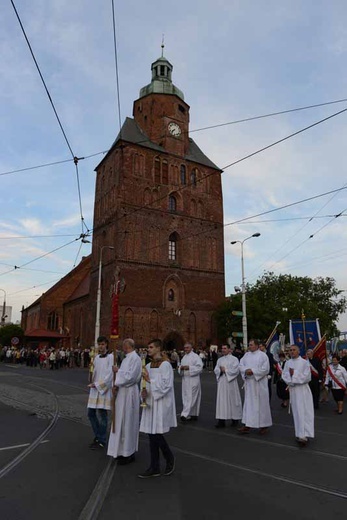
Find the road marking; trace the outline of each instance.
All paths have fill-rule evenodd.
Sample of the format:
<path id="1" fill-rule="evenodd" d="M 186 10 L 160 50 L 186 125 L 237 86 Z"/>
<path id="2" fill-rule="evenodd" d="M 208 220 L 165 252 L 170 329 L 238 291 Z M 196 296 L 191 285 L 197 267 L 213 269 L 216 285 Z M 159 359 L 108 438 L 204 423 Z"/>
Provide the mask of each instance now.
<path id="1" fill-rule="evenodd" d="M 189 423 L 188 429 L 191 429 L 211 434 L 224 436 L 235 439 L 243 440 L 247 442 L 251 442 L 271 446 L 281 448 L 285 448 L 297 452 L 302 450 L 302 448 L 281 443 L 269 441 L 253 438 L 248 435 L 247 436 L 243 436 L 235 434 L 218 431 L 218 432 L 201 427 L 193 426 Z M 332 458 L 339 460 L 347 460 L 346 456 L 313 449 L 309 450 L 305 450 L 307 454 L 317 455 Z"/>
<path id="2" fill-rule="evenodd" d="M 176 451 L 180 452 L 189 456 L 201 459 L 210 462 L 218 464 L 249 473 L 262 476 L 268 478 L 296 486 L 301 487 L 340 498 L 347 499 L 347 493 L 337 490 L 317 486 L 313 484 L 307 483 L 289 478 L 284 476 L 271 474 L 258 470 L 252 469 L 248 467 L 230 463 L 216 458 L 203 455 L 176 447 L 177 446 L 172 446 Z"/>
<path id="3" fill-rule="evenodd" d="M 28 446 L 32 443 L 24 443 L 26 444 L 22 444 L 10 446 L 0 448 L 0 451 L 5 451 L 15 449 L 23 448 Z M 40 443 L 41 444 L 48 443 L 49 441 L 50 440 L 45 440 Z"/>

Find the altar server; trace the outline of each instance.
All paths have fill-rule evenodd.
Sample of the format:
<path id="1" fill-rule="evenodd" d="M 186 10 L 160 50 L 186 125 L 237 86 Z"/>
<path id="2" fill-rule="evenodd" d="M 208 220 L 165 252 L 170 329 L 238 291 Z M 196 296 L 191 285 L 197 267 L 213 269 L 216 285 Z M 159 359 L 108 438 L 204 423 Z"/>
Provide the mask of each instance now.
<path id="1" fill-rule="evenodd" d="M 94 450 L 100 448 L 104 448 L 106 444 L 107 427 L 108 417 L 108 412 L 111 408 L 111 399 L 112 395 L 111 390 L 113 378 L 113 374 L 112 370 L 113 364 L 113 354 L 108 353 L 108 339 L 104 336 L 100 336 L 97 340 L 98 350 L 99 354 L 94 358 L 94 368 L 92 377 L 92 381 L 88 386 L 90 390 L 88 402 L 88 415 L 95 437 L 89 448 Z"/>
<path id="2" fill-rule="evenodd" d="M 222 345 L 222 356 L 218 360 L 214 371 L 217 380 L 216 418 L 218 421 L 215 427 L 220 428 L 225 427 L 225 420 L 232 420 L 232 426 L 235 426 L 242 417 L 242 405 L 237 377 L 239 373 L 239 362 L 237 358 L 232 355 L 232 351 L 229 345 Z"/>
<path id="3" fill-rule="evenodd" d="M 143 376 L 146 381 L 146 388 L 141 391 L 142 399 L 146 401 L 146 406 L 142 410 L 142 414 L 140 427 L 140 431 L 148 434 L 150 451 L 150 465 L 147 470 L 137 476 L 143 478 L 159 477 L 161 475 L 160 462 L 160 451 L 161 451 L 166 463 L 165 469 L 162 475 L 167 476 L 172 474 L 175 468 L 175 458 L 163 434 L 169 432 L 170 428 L 177 426 L 175 401 L 174 392 L 174 373 L 170 362 L 166 355 L 162 353 L 162 343 L 160 339 L 153 339 L 148 346 L 148 354 L 152 361 L 143 369 Z"/>
<path id="4" fill-rule="evenodd" d="M 249 343 L 249 347 L 247 352 L 242 358 L 240 362 L 240 371 L 244 382 L 245 396 L 243 410 L 242 421 L 245 425 L 237 430 L 243 434 L 249 433 L 251 428 L 259 428 L 259 434 L 265 434 L 272 423 L 269 401 L 268 380 L 268 376 L 270 369 L 268 356 L 259 350 L 259 342 L 253 338 Z"/>
<path id="5" fill-rule="evenodd" d="M 295 345 L 291 345 L 289 351 L 291 359 L 286 362 L 282 375 L 282 377 L 288 386 L 290 395 L 290 405 L 294 421 L 295 433 L 296 439 L 299 444 L 303 446 L 307 444 L 309 438 L 314 438 L 314 414 L 313 399 L 309 384 L 311 377 L 311 372 L 309 363 L 300 356 L 300 351 L 299 347 Z"/>
<path id="6" fill-rule="evenodd" d="M 197 420 L 200 411 L 201 393 L 201 389 L 200 374 L 203 369 L 203 363 L 199 355 L 194 353 L 192 344 L 187 342 L 184 346 L 184 350 L 185 354 L 182 359 L 178 371 L 182 379 L 182 396 L 183 408 L 181 414 L 181 421 Z"/>
<path id="7" fill-rule="evenodd" d="M 115 409 L 114 414 L 115 422 L 114 433 L 112 427 L 110 434 L 107 454 L 117 459 L 119 465 L 125 465 L 135 460 L 135 452 L 138 448 L 139 419 L 140 399 L 139 383 L 141 378 L 141 360 L 135 349 L 135 341 L 130 338 L 123 340 L 122 349 L 125 355 L 120 367 L 114 366 L 113 371 L 116 375 L 113 391 L 115 394 Z"/>

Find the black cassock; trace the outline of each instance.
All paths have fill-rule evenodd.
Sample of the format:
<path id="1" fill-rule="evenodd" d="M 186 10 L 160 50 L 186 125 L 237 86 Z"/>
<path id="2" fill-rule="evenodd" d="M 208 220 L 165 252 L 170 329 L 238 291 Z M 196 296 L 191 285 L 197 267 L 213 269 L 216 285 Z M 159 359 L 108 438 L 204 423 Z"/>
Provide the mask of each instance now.
<path id="1" fill-rule="evenodd" d="M 274 381 L 276 384 L 276 391 L 278 398 L 284 401 L 285 400 L 289 400 L 289 392 L 287 389 L 287 384 L 283 381 L 276 368 L 274 377 Z M 282 361 L 277 364 L 281 367 L 282 371 L 283 371 L 286 361 Z"/>
<path id="2" fill-rule="evenodd" d="M 309 360 L 309 361 L 312 366 L 317 370 L 315 371 L 311 371 L 311 380 L 309 384 L 312 393 L 314 406 L 315 410 L 319 408 L 320 385 L 320 383 L 323 379 L 323 373 L 322 364 L 319 358 L 313 358 Z M 316 371 L 319 373 L 317 378 Z"/>

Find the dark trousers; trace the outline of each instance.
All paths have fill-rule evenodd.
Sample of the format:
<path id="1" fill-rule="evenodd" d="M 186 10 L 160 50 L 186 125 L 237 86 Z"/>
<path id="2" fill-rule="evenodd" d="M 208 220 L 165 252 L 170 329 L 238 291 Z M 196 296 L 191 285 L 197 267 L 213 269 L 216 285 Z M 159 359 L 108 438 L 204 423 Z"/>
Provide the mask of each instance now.
<path id="1" fill-rule="evenodd" d="M 106 444 L 107 426 L 107 421 L 108 413 L 106 409 L 100 409 L 88 408 L 88 417 L 90 421 L 94 434 L 95 438 L 101 443 L 105 445 Z"/>
<path id="2" fill-rule="evenodd" d="M 318 378 L 315 378 L 313 375 L 312 378 L 309 384 L 311 391 L 313 399 L 314 408 L 317 409 L 319 408 L 320 387 L 320 384 Z"/>
<path id="3" fill-rule="evenodd" d="M 165 460 L 167 463 L 171 463 L 173 461 L 174 457 L 166 440 L 163 434 L 149 434 L 150 451 L 151 461 L 150 466 L 152 470 L 156 471 L 160 471 L 160 465 L 159 460 L 160 450 L 161 450 Z"/>

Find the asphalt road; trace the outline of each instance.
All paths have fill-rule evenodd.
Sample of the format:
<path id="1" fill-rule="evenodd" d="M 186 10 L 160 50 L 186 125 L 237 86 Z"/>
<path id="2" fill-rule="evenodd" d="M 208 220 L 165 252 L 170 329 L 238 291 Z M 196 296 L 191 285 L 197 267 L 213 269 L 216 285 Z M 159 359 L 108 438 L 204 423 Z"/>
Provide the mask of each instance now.
<path id="1" fill-rule="evenodd" d="M 127 466 L 113 466 L 113 477 L 98 517 L 99 520 L 177 519 L 226 519 L 235 514 L 272 520 L 325 518 L 345 516 L 347 508 L 347 409 L 343 416 L 333 415 L 334 405 L 332 401 L 322 406 L 315 416 L 316 439 L 303 449 L 295 445 L 292 417 L 280 406 L 275 394 L 272 399 L 272 410 L 274 425 L 266 436 L 259 436 L 257 432 L 241 437 L 231 426 L 219 431 L 214 428 L 216 385 L 213 373 L 204 373 L 202 377 L 202 406 L 199 421 L 179 425 L 166 436 L 176 455 L 176 472 L 171 476 L 145 480 L 138 479 L 137 474 L 148 467 L 148 446 L 146 436 L 141 436 L 139 450 L 135 462 Z M 29 443 L 47 426 L 53 403 L 52 398 L 37 387 L 58 395 L 61 417 L 44 442 L 17 466 L 0 480 L 0 520 L 38 520 L 42 518 L 72 520 L 79 520 L 85 505 L 93 499 L 93 491 L 108 462 L 105 452 L 92 452 L 87 448 L 93 434 L 86 418 L 87 386 L 87 371 L 78 369 L 53 371 L 21 367 L 17 368 L 0 365 L 0 469 L 24 448 L 15 446 Z M 177 413 L 181 411 L 180 382 L 176 377 Z"/>

